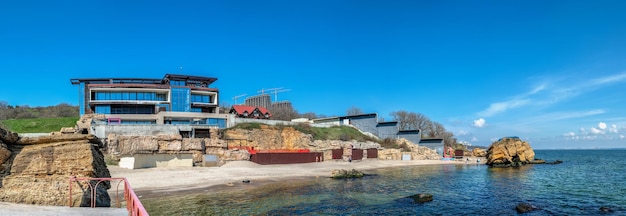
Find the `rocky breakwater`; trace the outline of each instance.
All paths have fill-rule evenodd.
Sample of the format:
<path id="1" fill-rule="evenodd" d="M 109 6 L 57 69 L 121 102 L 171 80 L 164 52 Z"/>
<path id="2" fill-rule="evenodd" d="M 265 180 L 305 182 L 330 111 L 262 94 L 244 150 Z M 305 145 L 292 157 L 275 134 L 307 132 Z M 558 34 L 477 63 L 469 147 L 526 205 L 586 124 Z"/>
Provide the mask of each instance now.
<path id="1" fill-rule="evenodd" d="M 96 137 L 90 135 L 72 134 L 39 137 L 35 138 L 21 138 L 16 134 L 0 128 L 0 177 L 0 201 L 27 204 L 65 206 L 69 204 L 69 178 L 74 177 L 111 177 L 105 163 L 103 155 L 99 150 L 100 142 Z M 84 182 L 79 183 L 73 183 L 72 202 L 74 206 L 89 206 L 91 202 L 91 193 L 90 186 Z M 106 190 L 110 188 L 110 182 L 102 182 L 97 188 L 96 206 L 110 206 L 110 198 Z"/>
<path id="2" fill-rule="evenodd" d="M 492 167 L 512 167 L 521 166 L 525 164 L 531 163 L 534 159 L 535 154 L 533 150 L 530 146 L 528 142 L 522 140 L 517 137 L 505 137 L 491 144 L 487 151 L 486 158 L 487 159 L 486 164 Z"/>

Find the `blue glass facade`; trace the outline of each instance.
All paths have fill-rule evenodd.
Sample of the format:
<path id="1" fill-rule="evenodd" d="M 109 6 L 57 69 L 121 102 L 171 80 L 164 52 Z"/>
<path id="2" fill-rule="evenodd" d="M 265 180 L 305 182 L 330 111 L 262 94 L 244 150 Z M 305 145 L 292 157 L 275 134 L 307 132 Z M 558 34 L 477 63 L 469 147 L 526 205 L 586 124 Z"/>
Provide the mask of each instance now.
<path id="1" fill-rule="evenodd" d="M 211 97 L 208 95 L 191 94 L 191 102 L 208 103 L 212 102 L 211 101 Z"/>
<path id="2" fill-rule="evenodd" d="M 220 128 L 226 128 L 226 119 L 214 118 L 208 118 L 206 124 L 209 125 L 214 126 L 218 126 Z"/>
<path id="3" fill-rule="evenodd" d="M 111 115 L 106 118 L 121 119 L 121 124 L 189 124 L 212 125 L 225 128 L 227 121 L 219 117 L 207 118 L 214 115 L 204 115 L 219 113 L 217 97 L 218 91 L 210 87 L 211 83 L 216 82 L 216 78 L 186 75 L 166 74 L 163 79 L 125 78 L 102 78 L 70 79 L 71 83 L 78 86 L 78 98 L 81 116 L 87 114 L 95 113 L 100 114 Z M 171 112 L 191 112 L 187 115 L 179 113 L 168 113 Z"/>
<path id="4" fill-rule="evenodd" d="M 166 93 L 144 92 L 138 92 L 127 91 L 123 92 L 92 92 L 92 100 L 133 100 L 140 101 L 138 100 L 145 101 L 167 101 L 167 97 Z"/>
<path id="5" fill-rule="evenodd" d="M 188 88 L 172 87 L 171 90 L 171 95 L 172 111 L 179 112 L 190 112 L 191 107 L 190 98 L 190 89 Z"/>

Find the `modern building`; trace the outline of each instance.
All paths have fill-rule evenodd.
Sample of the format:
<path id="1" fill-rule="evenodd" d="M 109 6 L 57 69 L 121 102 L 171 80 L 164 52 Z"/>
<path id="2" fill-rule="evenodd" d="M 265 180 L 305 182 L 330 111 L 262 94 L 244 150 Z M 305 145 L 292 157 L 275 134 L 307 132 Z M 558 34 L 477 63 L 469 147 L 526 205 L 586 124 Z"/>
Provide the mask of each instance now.
<path id="1" fill-rule="evenodd" d="M 245 99 L 245 105 L 250 106 L 257 107 L 261 107 L 270 108 L 272 104 L 271 101 L 271 99 L 269 94 L 261 94 L 259 95 L 248 97 Z"/>
<path id="2" fill-rule="evenodd" d="M 75 78 L 70 80 L 72 84 L 78 86 L 79 104 L 81 115 L 94 113 L 106 115 L 108 124 L 116 124 L 199 125 L 215 126 L 225 128 L 229 114 L 220 114 L 218 109 L 219 99 L 219 90 L 210 86 L 217 78 L 187 75 L 167 74 L 162 79 L 140 78 Z"/>
<path id="3" fill-rule="evenodd" d="M 373 135 L 381 139 L 391 138 L 395 139 L 404 138 L 416 144 L 430 148 L 442 154 L 444 144 L 442 139 L 421 139 L 421 130 L 400 130 L 399 126 L 399 122 L 394 121 L 384 122 L 379 122 L 378 115 L 375 113 L 370 113 L 368 114 L 363 114 L 343 116 L 313 119 L 309 121 L 316 124 L 337 125 L 350 125 L 355 127 L 362 131 Z"/>

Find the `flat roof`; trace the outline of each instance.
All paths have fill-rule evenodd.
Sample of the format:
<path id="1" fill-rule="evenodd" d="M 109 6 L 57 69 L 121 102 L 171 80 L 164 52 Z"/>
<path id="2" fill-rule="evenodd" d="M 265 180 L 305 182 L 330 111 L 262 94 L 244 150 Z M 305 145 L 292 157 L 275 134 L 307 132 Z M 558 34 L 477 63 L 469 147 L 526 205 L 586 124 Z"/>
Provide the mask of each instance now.
<path id="1" fill-rule="evenodd" d="M 211 77 L 195 76 L 190 75 L 170 74 L 166 74 L 163 79 L 164 80 L 168 79 L 171 80 L 190 80 L 207 82 L 207 86 L 208 85 L 216 81 L 218 79 L 216 78 Z"/>
<path id="2" fill-rule="evenodd" d="M 443 139 L 422 139 L 421 138 L 420 143 L 439 143 L 443 142 Z"/>
<path id="3" fill-rule="evenodd" d="M 71 78 L 70 81 L 73 85 L 79 84 L 82 82 L 96 82 L 119 83 L 125 83 L 146 84 L 162 84 L 166 80 L 190 80 L 195 81 L 206 82 L 207 86 L 216 81 L 217 78 L 210 77 L 196 76 L 190 75 L 170 74 L 166 74 L 162 79 L 146 78 L 86 78 Z"/>

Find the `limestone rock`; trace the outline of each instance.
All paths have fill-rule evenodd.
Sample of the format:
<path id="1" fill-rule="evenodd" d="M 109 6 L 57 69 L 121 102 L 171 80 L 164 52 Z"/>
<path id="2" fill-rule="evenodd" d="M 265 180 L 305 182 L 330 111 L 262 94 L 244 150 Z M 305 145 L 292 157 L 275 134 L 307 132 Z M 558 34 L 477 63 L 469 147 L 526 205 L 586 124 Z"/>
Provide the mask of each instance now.
<path id="1" fill-rule="evenodd" d="M 4 142 L 6 144 L 11 144 L 17 142 L 20 138 L 17 133 L 14 133 L 10 131 L 3 129 L 5 128 L 0 127 L 0 141 Z"/>
<path id="2" fill-rule="evenodd" d="M 71 134 L 76 133 L 76 128 L 72 127 L 62 127 L 60 131 L 62 135 L 63 134 Z"/>
<path id="3" fill-rule="evenodd" d="M 429 202 L 433 200 L 433 196 L 432 194 L 420 193 L 421 194 L 417 194 L 407 197 L 408 198 L 412 199 L 414 203 L 422 203 Z"/>
<path id="4" fill-rule="evenodd" d="M 360 171 L 353 169 L 349 171 L 342 169 L 336 169 L 334 170 L 333 170 L 330 177 L 333 178 L 337 179 L 350 178 L 362 178 L 364 175 L 364 173 Z"/>
<path id="5" fill-rule="evenodd" d="M 530 204 L 526 203 L 521 203 L 516 206 L 516 211 L 519 213 L 526 213 L 531 211 L 536 210 L 536 208 Z"/>
<path id="6" fill-rule="evenodd" d="M 76 123 L 76 128 L 77 132 L 82 133 L 82 131 L 86 131 L 89 132 L 91 127 L 92 122 L 95 120 L 100 120 L 102 121 L 106 119 L 105 115 L 101 114 L 84 114 Z"/>
<path id="7" fill-rule="evenodd" d="M 485 157 L 486 153 L 487 152 L 483 149 L 478 148 L 474 148 L 472 151 L 472 155 L 475 157 Z"/>
<path id="8" fill-rule="evenodd" d="M 8 148 L 6 144 L 5 144 L 0 141 L 0 164 L 3 164 L 6 160 L 10 158 L 11 154 L 11 152 Z"/>
<path id="9" fill-rule="evenodd" d="M 487 160 L 486 164 L 493 167 L 499 167 L 520 166 L 524 164 L 528 163 L 534 160 L 535 154 L 533 150 L 530 146 L 528 142 L 522 140 L 516 137 L 505 137 L 496 142 L 492 143 L 487 152 L 486 156 Z"/>
<path id="10" fill-rule="evenodd" d="M 10 175 L 1 178 L 2 187 L 0 189 L 0 201 L 30 204 L 67 206 L 69 202 L 69 177 L 111 177 L 105 164 L 103 155 L 99 150 L 99 144 L 96 139 L 83 135 L 79 141 L 74 137 L 46 137 L 41 139 L 26 141 L 27 146 L 20 143 L 22 142 L 10 143 L 6 145 L 12 153 L 11 158 L 2 165 L 8 165 Z M 90 206 L 91 200 L 89 185 L 84 182 L 81 184 L 73 184 L 72 201 L 75 206 Z M 97 193 L 96 206 L 110 206 L 110 198 L 106 190 L 110 188 L 110 182 L 103 182 L 96 187 Z"/>
<path id="11" fill-rule="evenodd" d="M 184 151 L 195 150 L 202 151 L 204 146 L 205 146 L 205 140 L 209 140 L 210 139 L 194 138 L 184 138 L 182 141 L 182 145 L 181 150 Z"/>
<path id="12" fill-rule="evenodd" d="M 21 137 L 19 141 L 15 144 L 22 145 L 33 145 L 49 143 L 60 142 L 76 141 L 85 140 L 89 140 L 94 143 L 99 143 L 98 138 L 92 135 L 80 134 L 57 134 L 59 135 L 54 135 L 35 137 Z"/>

